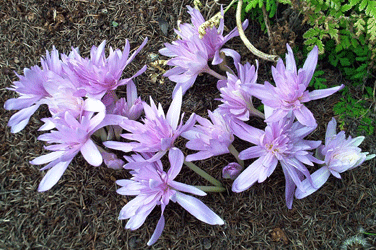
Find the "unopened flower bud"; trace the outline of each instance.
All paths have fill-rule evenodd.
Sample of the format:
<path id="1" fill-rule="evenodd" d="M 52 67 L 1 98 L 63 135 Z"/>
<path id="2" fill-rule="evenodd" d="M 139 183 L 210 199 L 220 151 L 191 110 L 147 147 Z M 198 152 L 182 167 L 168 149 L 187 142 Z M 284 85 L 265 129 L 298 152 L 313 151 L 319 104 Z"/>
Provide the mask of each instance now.
<path id="1" fill-rule="evenodd" d="M 222 177 L 225 179 L 232 179 L 232 180 L 236 179 L 241 172 L 243 168 L 241 165 L 235 162 L 231 162 L 233 163 L 230 163 L 226 166 L 223 168 L 222 173 Z"/>

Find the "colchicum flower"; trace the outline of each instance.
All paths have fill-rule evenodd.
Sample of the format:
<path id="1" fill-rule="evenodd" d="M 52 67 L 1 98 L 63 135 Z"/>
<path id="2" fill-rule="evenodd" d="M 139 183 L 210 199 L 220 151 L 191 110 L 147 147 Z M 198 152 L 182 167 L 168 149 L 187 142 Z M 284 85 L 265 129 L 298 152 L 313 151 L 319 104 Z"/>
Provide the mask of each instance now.
<path id="1" fill-rule="evenodd" d="M 126 179 L 115 182 L 122 187 L 117 190 L 117 194 L 135 196 L 137 197 L 130 201 L 122 208 L 119 216 L 119 220 L 129 219 L 126 225 L 126 229 L 136 230 L 143 224 L 146 218 L 157 205 L 161 205 L 161 216 L 154 232 L 147 244 L 150 246 L 156 242 L 162 233 L 165 223 L 164 211 L 170 200 L 176 202 L 191 214 L 200 220 L 211 225 L 223 225 L 224 221 L 201 201 L 189 195 L 183 193 L 183 192 L 201 196 L 207 195 L 206 193 L 197 188 L 174 180 L 181 170 L 184 160 L 184 155 L 178 148 L 172 148 L 169 152 L 170 169 L 166 173 L 160 160 L 148 164 L 130 172 L 133 176 L 130 180 Z M 142 158 L 139 154 L 136 158 Z"/>
<path id="2" fill-rule="evenodd" d="M 136 86 L 131 79 L 126 88 L 127 88 L 126 92 L 127 98 L 120 98 L 119 100 L 115 92 L 116 91 L 108 91 L 104 97 L 103 96 L 102 101 L 106 106 L 106 114 L 113 114 L 123 116 L 129 119 L 133 120 L 137 120 L 141 115 L 143 111 L 143 102 L 140 97 L 137 97 L 137 90 Z M 119 141 L 122 130 L 120 126 L 116 125 L 107 127 L 108 132 L 100 131 L 104 133 L 102 140 L 103 141 L 111 140 L 115 138 Z"/>
<path id="3" fill-rule="evenodd" d="M 227 80 L 218 80 L 217 86 L 221 94 L 221 98 L 217 99 L 223 103 L 218 106 L 219 112 L 229 117 L 234 121 L 238 120 L 243 121 L 248 121 L 250 116 L 251 115 L 258 116 L 264 118 L 264 114 L 254 108 L 252 101 L 252 89 L 257 80 L 257 70 L 254 66 L 247 63 L 244 66 L 239 63 L 234 65 L 236 65 L 238 76 L 227 72 Z"/>
<path id="4" fill-rule="evenodd" d="M 292 50 L 287 43 L 286 68 L 281 58 L 277 63 L 276 67 L 272 67 L 272 72 L 276 87 L 267 82 L 263 85 L 258 84 L 253 88 L 252 95 L 262 100 L 263 104 L 272 108 L 275 111 L 268 117 L 266 117 L 266 122 L 275 122 L 285 117 L 289 117 L 293 113 L 294 115 L 301 124 L 308 126 L 316 126 L 316 121 L 313 115 L 309 109 L 305 107 L 303 103 L 313 100 L 315 100 L 329 96 L 342 89 L 344 85 L 339 86 L 327 89 L 315 90 L 311 92 L 306 90 L 312 78 L 317 64 L 318 56 L 318 48 L 316 45 L 309 54 L 302 68 L 297 71 L 295 60 Z"/>
<path id="5" fill-rule="evenodd" d="M 145 117 L 141 119 L 143 123 L 127 119 L 123 121 L 120 125 L 123 129 L 130 132 L 120 135 L 126 139 L 135 141 L 137 142 L 124 142 L 110 141 L 104 142 L 104 146 L 125 152 L 133 151 L 142 153 L 147 152 L 152 153 L 156 153 L 149 161 L 154 161 L 160 159 L 170 148 L 174 147 L 175 140 L 184 132 L 192 128 L 196 121 L 196 115 L 192 114 L 188 121 L 183 125 L 183 113 L 180 119 L 182 99 L 182 90 L 180 88 L 172 102 L 166 116 L 161 105 L 157 107 L 150 96 L 150 106 L 144 103 L 144 107 Z"/>
<path id="6" fill-rule="evenodd" d="M 189 6 L 188 7 L 188 11 L 191 16 L 192 24 L 185 23 L 179 26 L 180 31 L 175 30 L 175 33 L 179 35 L 181 39 L 175 41 L 171 44 L 165 43 L 165 48 L 159 50 L 159 53 L 165 56 L 173 58 L 166 64 L 174 67 L 166 72 L 164 76 L 177 83 L 173 92 L 173 98 L 180 87 L 183 89 L 183 94 L 193 85 L 198 75 L 205 72 L 214 75 L 218 78 L 218 74 L 208 67 L 208 61 L 212 61 L 212 65 L 220 64 L 222 61 L 220 54 L 221 51 L 225 54 L 232 55 L 235 51 L 228 49 L 221 50 L 221 48 L 227 41 L 236 36 L 238 36 L 238 32 L 236 28 L 227 35 L 223 36 L 224 21 L 222 17 L 219 23 L 219 28 L 213 27 L 209 27 L 205 30 L 206 34 L 200 39 L 199 28 L 205 21 L 203 17 L 199 11 Z M 247 27 L 247 20 L 243 26 Z"/>
<path id="7" fill-rule="evenodd" d="M 77 89 L 77 83 L 72 82 L 69 78 L 64 78 L 65 74 L 62 61 L 60 60 L 58 51 L 54 47 L 50 54 L 47 50 L 45 58 L 41 58 L 42 69 L 38 66 L 34 66 L 29 69 L 27 68 L 24 69 L 24 76 L 16 74 L 19 78 L 19 81 L 15 81 L 10 89 L 18 93 L 21 97 L 9 99 L 5 102 L 4 107 L 7 110 L 21 110 L 10 118 L 8 125 L 11 127 L 11 132 L 16 133 L 22 130 L 27 124 L 30 118 L 39 107 L 40 105 L 45 104 L 49 105 L 49 109 L 53 115 L 59 112 L 64 112 L 69 109 L 73 109 L 80 105 L 81 101 Z M 60 100 L 64 92 L 65 96 L 65 102 Z M 54 98 L 56 99 L 55 103 L 50 102 Z M 67 56 L 63 54 L 61 56 L 67 58 Z"/>
<path id="8" fill-rule="evenodd" d="M 97 99 L 93 104 L 93 110 L 98 112 L 95 116 L 93 112 L 85 112 L 79 121 L 67 111 L 64 116 L 42 119 L 45 121 L 45 125 L 41 128 L 42 130 L 56 128 L 49 133 L 43 134 L 38 137 L 38 140 L 45 141 L 53 145 L 49 145 L 44 148 L 53 152 L 47 154 L 36 158 L 30 162 L 31 164 L 38 165 L 49 163 L 40 170 L 50 169 L 49 170 L 42 180 L 38 188 L 38 191 L 43 192 L 48 190 L 54 186 L 61 177 L 71 161 L 80 152 L 89 164 L 95 166 L 99 166 L 102 162 L 102 155 L 97 147 L 90 137 L 94 132 L 104 126 L 120 123 L 123 119 L 119 116 L 109 115 L 105 116 L 105 106 Z"/>
<path id="9" fill-rule="evenodd" d="M 256 145 L 240 152 L 239 158 L 243 160 L 258 158 L 250 165 L 237 177 L 232 186 L 233 192 L 241 192 L 249 188 L 257 181 L 261 183 L 272 174 L 279 161 L 281 165 L 285 176 L 286 184 L 285 195 L 287 206 L 290 210 L 292 208 L 293 196 L 296 187 L 304 191 L 302 180 L 304 174 L 310 181 L 310 175 L 308 170 L 303 164 L 313 166 L 313 162 L 318 163 L 323 163 L 311 155 L 308 151 L 317 148 L 321 143 L 321 141 L 314 141 L 304 140 L 303 138 L 313 131 L 316 127 L 307 127 L 302 125 L 298 122 L 293 123 L 293 119 L 282 119 L 277 122 L 269 123 L 265 129 L 265 131 L 255 128 L 244 123 L 231 123 L 234 134 L 243 140 L 248 141 Z"/>
<path id="10" fill-rule="evenodd" d="M 74 76 L 80 83 L 82 88 L 87 92 L 87 96 L 98 99 L 100 99 L 105 95 L 107 91 L 115 90 L 119 86 L 127 84 L 131 80 L 142 73 L 146 70 L 146 66 L 145 66 L 130 78 L 119 80 L 125 68 L 134 58 L 146 44 L 147 40 L 146 38 L 138 49 L 129 57 L 130 49 L 130 45 L 127 39 L 123 52 L 118 49 L 114 50 L 110 47 L 110 52 L 108 57 L 106 58 L 104 49 L 105 47 L 106 41 L 102 42 L 99 47 L 93 46 L 90 54 L 90 58 L 82 58 L 79 54 L 77 50 L 72 50 L 72 56 L 68 58 L 66 63 Z"/>
<path id="11" fill-rule="evenodd" d="M 200 152 L 186 156 L 186 161 L 194 161 L 206 159 L 215 156 L 225 154 L 230 152 L 229 147 L 233 141 L 234 137 L 232 132 L 229 126 L 222 115 L 218 111 L 214 111 L 213 114 L 209 109 L 208 113 L 210 118 L 212 122 L 207 119 L 197 116 L 196 120 L 197 120 L 200 125 L 196 125 L 192 128 L 185 132 L 181 136 L 189 140 L 186 145 L 186 147 L 192 150 L 197 150 Z"/>
<path id="12" fill-rule="evenodd" d="M 313 193 L 325 184 L 331 174 L 337 178 L 341 179 L 340 173 L 350 170 L 361 165 L 365 160 L 369 160 L 375 157 L 375 154 L 369 155 L 367 151 L 362 153 L 360 148 L 358 147 L 365 138 L 361 136 L 354 138 L 348 137 L 347 140 L 344 130 L 336 134 L 336 120 L 333 118 L 328 124 L 325 140 L 325 145 L 320 146 L 317 150 L 317 157 L 325 162 L 321 168 L 311 174 L 312 183 L 307 180 L 303 180 L 302 184 L 304 188 L 302 189 L 297 189 L 295 193 L 296 198 L 301 199 Z"/>

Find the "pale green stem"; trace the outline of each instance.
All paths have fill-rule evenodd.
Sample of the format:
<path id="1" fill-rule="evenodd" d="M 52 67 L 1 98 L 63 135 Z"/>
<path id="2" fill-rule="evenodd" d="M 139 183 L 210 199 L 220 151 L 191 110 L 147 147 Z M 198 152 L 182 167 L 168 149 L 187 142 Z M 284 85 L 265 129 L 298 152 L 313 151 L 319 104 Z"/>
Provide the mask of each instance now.
<path id="1" fill-rule="evenodd" d="M 218 187 L 222 187 L 222 183 L 218 181 L 218 180 L 211 176 L 203 170 L 193 163 L 191 162 L 184 161 L 184 164 L 199 175 L 214 185 Z"/>
<path id="2" fill-rule="evenodd" d="M 207 68 L 204 72 L 205 72 L 215 77 L 220 80 L 225 80 L 228 78 L 225 76 L 221 75 L 208 67 Z"/>
<path id="3" fill-rule="evenodd" d="M 107 141 L 107 133 L 105 129 L 106 128 L 102 128 L 100 129 L 96 131 L 95 131 L 93 135 L 101 139 L 102 143 L 103 141 Z"/>
<path id="4" fill-rule="evenodd" d="M 232 0 L 232 2 L 228 5 L 224 11 L 224 15 L 236 1 L 239 1 L 237 0 Z"/>
<path id="5" fill-rule="evenodd" d="M 238 155 L 239 157 L 239 153 L 232 144 L 229 147 L 229 149 L 230 153 L 234 156 L 239 164 L 244 168 L 244 161 L 240 159 L 239 159 Z"/>
<path id="6" fill-rule="evenodd" d="M 205 192 L 223 192 L 227 190 L 223 187 L 213 186 L 193 186 Z"/>

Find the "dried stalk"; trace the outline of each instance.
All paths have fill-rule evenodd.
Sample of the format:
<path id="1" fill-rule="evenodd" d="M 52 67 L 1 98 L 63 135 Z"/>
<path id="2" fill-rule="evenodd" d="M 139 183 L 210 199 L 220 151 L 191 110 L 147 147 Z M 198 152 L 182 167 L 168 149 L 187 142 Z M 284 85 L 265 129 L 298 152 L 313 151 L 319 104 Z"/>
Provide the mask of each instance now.
<path id="1" fill-rule="evenodd" d="M 236 14 L 236 20 L 237 26 L 239 33 L 239 35 L 241 39 L 245 45 L 253 54 L 262 59 L 269 61 L 276 62 L 279 58 L 279 56 L 275 55 L 271 55 L 264 53 L 260 51 L 252 45 L 245 35 L 244 31 L 242 27 L 241 18 L 241 10 L 243 1 L 241 0 L 238 1 L 238 2 Z"/>

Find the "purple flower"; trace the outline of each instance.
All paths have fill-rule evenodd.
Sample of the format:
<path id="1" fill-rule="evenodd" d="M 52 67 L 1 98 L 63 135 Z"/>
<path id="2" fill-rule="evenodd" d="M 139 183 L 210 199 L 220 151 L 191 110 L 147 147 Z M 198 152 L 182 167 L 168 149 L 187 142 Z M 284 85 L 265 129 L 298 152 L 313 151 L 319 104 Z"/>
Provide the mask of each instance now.
<path id="1" fill-rule="evenodd" d="M 294 56 L 292 50 L 287 43 L 286 68 L 281 58 L 277 63 L 276 67 L 272 67 L 272 72 L 276 87 L 267 82 L 263 85 L 257 84 L 252 93 L 257 98 L 261 99 L 264 104 L 274 109 L 274 112 L 268 117 L 266 117 L 266 122 L 275 122 L 293 113 L 294 115 L 301 124 L 308 126 L 316 126 L 315 118 L 309 109 L 305 107 L 303 103 L 314 100 L 326 97 L 335 93 L 344 87 L 343 85 L 327 89 L 317 90 L 310 92 L 306 90 L 311 80 L 315 70 L 318 58 L 318 48 L 316 45 L 309 54 L 302 68 L 297 71 Z"/>
<path id="2" fill-rule="evenodd" d="M 231 179 L 233 180 L 237 178 L 240 174 L 243 169 L 243 167 L 239 164 L 235 162 L 231 162 L 233 163 L 230 163 L 226 166 L 223 168 L 222 173 L 222 178 L 227 179 Z"/>
<path id="3" fill-rule="evenodd" d="M 196 125 L 192 128 L 185 132 L 181 136 L 189 140 L 186 145 L 187 148 L 194 150 L 198 150 L 200 152 L 186 156 L 186 161 L 193 161 L 206 159 L 215 156 L 224 154 L 229 153 L 229 147 L 233 141 L 234 137 L 232 132 L 229 126 L 222 115 L 218 111 L 214 111 L 213 114 L 209 109 L 208 113 L 210 118 L 212 122 L 207 119 L 197 116 L 196 120 L 197 120 L 200 125 Z"/>
<path id="4" fill-rule="evenodd" d="M 116 169 L 121 169 L 124 165 L 125 164 L 123 160 L 119 159 L 118 158 L 114 153 L 110 153 L 103 149 L 102 147 L 98 146 L 97 147 L 101 154 L 103 159 L 104 164 L 109 168 Z"/>
<path id="5" fill-rule="evenodd" d="M 44 83 L 48 80 L 47 73 L 37 66 L 33 66 L 31 69 L 25 68 L 24 71 L 24 76 L 18 75 L 19 81 L 13 82 L 13 86 L 9 89 L 17 92 L 21 96 L 18 98 L 14 98 L 10 99 L 5 102 L 4 107 L 7 110 L 21 110 L 10 118 L 8 124 L 11 128 L 11 133 L 16 133 L 22 130 L 28 123 L 30 118 L 39 107 L 41 105 L 40 100 L 44 98 L 49 95 L 49 94 L 44 87 Z"/>
<path id="6" fill-rule="evenodd" d="M 188 121 L 183 126 L 183 114 L 180 119 L 180 115 L 182 100 L 182 90 L 180 89 L 174 97 L 166 116 L 161 105 L 157 108 L 151 97 L 150 100 L 150 106 L 144 103 L 144 107 L 145 117 L 141 119 L 143 123 L 127 119 L 120 124 L 123 129 L 131 132 L 120 135 L 126 139 L 137 142 L 125 142 L 110 141 L 104 142 L 104 145 L 110 148 L 126 152 L 134 151 L 137 152 L 147 152 L 156 153 L 155 156 L 150 159 L 150 161 L 154 161 L 160 159 L 169 149 L 173 147 L 176 139 L 184 132 L 192 128 L 196 120 L 196 115 L 192 114 Z"/>
<path id="7" fill-rule="evenodd" d="M 224 19 L 220 20 L 219 28 L 213 27 L 208 27 L 205 34 L 202 39 L 200 39 L 199 28 L 205 21 L 200 12 L 199 11 L 188 6 L 189 12 L 191 15 L 192 24 L 185 23 L 180 25 L 180 31 L 174 30 L 182 39 L 175 41 L 171 44 L 165 43 L 166 47 L 158 51 L 164 56 L 173 57 L 166 64 L 174 67 L 166 72 L 164 76 L 177 83 L 173 92 L 173 98 L 180 87 L 183 89 L 183 94 L 193 85 L 198 75 L 203 72 L 210 73 L 212 72 L 208 65 L 208 60 L 212 60 L 213 65 L 221 64 L 222 60 L 220 56 L 221 51 L 231 56 L 235 51 L 228 49 L 221 50 L 221 47 L 230 39 L 238 35 L 237 28 L 224 37 L 223 36 Z M 247 22 L 245 22 L 243 26 L 247 27 Z"/>
<path id="8" fill-rule="evenodd" d="M 247 63 L 244 66 L 239 63 L 236 66 L 239 76 L 235 76 L 234 74 L 227 73 L 227 80 L 219 80 L 217 86 L 221 93 L 221 98 L 217 99 L 223 103 L 218 106 L 219 112 L 229 117 L 233 120 L 248 121 L 250 115 L 260 116 L 258 117 L 264 118 L 264 116 L 261 112 L 254 108 L 252 101 L 252 89 L 257 79 L 257 70 L 254 66 Z"/>
<path id="9" fill-rule="evenodd" d="M 115 91 L 108 91 L 104 97 L 103 96 L 102 101 L 106 106 L 106 110 L 107 114 L 111 114 L 120 115 L 132 120 L 137 120 L 141 115 L 143 111 L 143 102 L 140 97 L 137 97 L 137 89 L 132 79 L 127 85 L 127 98 L 122 98 L 118 99 Z M 122 131 L 121 127 L 117 125 L 107 127 L 108 131 L 105 140 L 112 140 L 113 138 L 120 139 L 120 135 Z"/>
<path id="10" fill-rule="evenodd" d="M 121 117 L 112 115 L 105 116 L 105 108 L 102 103 L 102 110 L 93 116 L 94 112 L 85 112 L 79 121 L 68 112 L 63 116 L 52 118 L 44 118 L 45 124 L 41 129 L 48 129 L 55 128 L 57 129 L 50 132 L 39 136 L 38 140 L 45 141 L 52 145 L 49 145 L 44 148 L 53 152 L 47 154 L 36 158 L 29 163 L 36 165 L 38 165 L 49 163 L 40 170 L 50 169 L 42 180 L 37 191 L 43 192 L 48 190 L 57 183 L 73 158 L 80 152 L 89 164 L 95 166 L 99 166 L 102 162 L 102 156 L 95 143 L 89 138 L 95 131 L 104 126 L 121 122 Z M 97 106 L 101 106 L 101 101 L 97 100 Z"/>
<path id="11" fill-rule="evenodd" d="M 287 207 L 291 209 L 293 200 L 293 196 L 296 186 L 300 189 L 304 190 L 302 182 L 303 174 L 310 180 L 310 175 L 308 170 L 303 164 L 313 166 L 313 162 L 320 163 L 323 162 L 313 157 L 308 151 L 316 148 L 322 143 L 319 141 L 310 141 L 302 139 L 307 135 L 313 131 L 316 127 L 307 127 L 302 125 L 298 122 L 293 123 L 293 119 L 282 119 L 279 121 L 268 124 L 264 131 L 250 126 L 244 123 L 232 123 L 232 128 L 236 136 L 246 141 L 248 141 L 256 145 L 240 152 L 239 157 L 242 160 L 258 158 L 241 173 L 234 182 L 232 188 L 233 192 L 241 192 L 249 188 L 257 181 L 261 183 L 272 174 L 279 162 L 280 162 L 285 176 L 286 184 L 285 194 Z"/>
<path id="12" fill-rule="evenodd" d="M 169 159 L 171 166 L 168 172 L 164 172 L 162 164 L 159 160 L 132 171 L 130 172 L 133 176 L 130 180 L 126 179 L 115 182 L 122 187 L 116 192 L 123 195 L 137 196 L 125 205 L 122 209 L 119 216 L 119 220 L 129 219 L 126 225 L 126 229 L 136 230 L 143 224 L 146 218 L 157 205 L 161 205 L 161 216 L 154 232 L 147 244 L 150 246 L 156 242 L 162 233 L 165 224 L 164 211 L 170 200 L 177 203 L 198 219 L 206 223 L 213 225 L 221 225 L 225 222 L 201 201 L 189 195 L 184 194 L 183 192 L 201 196 L 207 195 L 206 193 L 197 188 L 174 180 L 181 170 L 184 159 L 183 153 L 178 148 L 172 148 L 169 152 Z"/>
<path id="13" fill-rule="evenodd" d="M 317 150 L 317 158 L 324 160 L 323 166 L 312 174 L 311 173 L 312 183 L 307 180 L 303 180 L 302 185 L 304 189 L 297 189 L 295 193 L 296 198 L 301 199 L 313 193 L 325 184 L 331 174 L 337 178 L 341 179 L 340 173 L 350 170 L 362 164 L 365 160 L 369 160 L 375 157 L 375 154 L 369 155 L 367 151 L 362 153 L 360 148 L 358 147 L 364 139 L 363 135 L 356 138 L 347 137 L 347 140 L 344 130 L 336 134 L 336 120 L 333 118 L 328 124 L 325 140 L 325 145 L 320 146 Z"/>
<path id="14" fill-rule="evenodd" d="M 110 91 L 106 94 L 102 100 L 106 106 L 107 113 L 119 115 L 124 116 L 132 120 L 137 120 L 141 115 L 143 111 L 143 102 L 140 97 L 137 97 L 137 90 L 136 86 L 131 79 L 127 85 L 127 90 L 126 92 L 127 98 L 122 98 L 118 99 L 114 91 Z"/>
<path id="15" fill-rule="evenodd" d="M 83 89 L 87 92 L 88 96 L 98 99 L 101 99 L 107 91 L 114 90 L 119 86 L 127 84 L 133 78 L 141 74 L 146 70 L 146 66 L 145 66 L 130 78 L 120 80 L 124 69 L 134 58 L 145 45 L 147 41 L 146 38 L 139 48 L 129 57 L 130 49 L 130 45 L 127 39 L 123 52 L 116 48 L 115 52 L 110 46 L 110 52 L 108 57 L 106 58 L 104 49 L 105 47 L 106 41 L 102 42 L 99 47 L 92 46 L 90 58 L 82 58 L 76 49 L 72 51 L 73 55 L 67 59 L 67 64 L 74 76 L 80 83 Z"/>

